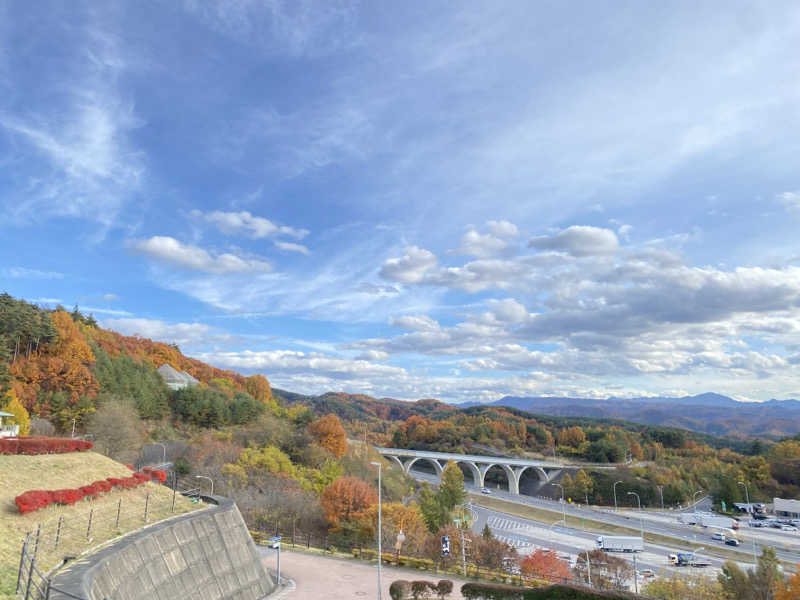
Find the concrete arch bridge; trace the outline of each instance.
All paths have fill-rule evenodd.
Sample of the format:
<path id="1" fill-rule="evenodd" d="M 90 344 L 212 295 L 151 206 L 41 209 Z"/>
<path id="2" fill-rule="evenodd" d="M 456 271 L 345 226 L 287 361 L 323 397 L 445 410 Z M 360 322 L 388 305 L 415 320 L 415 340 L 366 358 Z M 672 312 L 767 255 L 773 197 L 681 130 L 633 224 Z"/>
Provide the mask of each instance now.
<path id="1" fill-rule="evenodd" d="M 508 492 L 520 495 L 520 486 L 524 479 L 530 479 L 531 474 L 535 480 L 526 486 L 530 495 L 557 477 L 565 467 L 563 464 L 539 460 L 462 454 L 375 447 L 377 451 L 384 457 L 394 462 L 403 469 L 404 473 L 409 474 L 414 464 L 420 461 L 432 466 L 437 477 L 441 480 L 441 474 L 448 461 L 452 460 L 461 467 L 463 472 L 472 474 L 473 486 L 484 487 L 487 473 L 494 469 L 498 469 L 505 474 L 508 484 Z"/>

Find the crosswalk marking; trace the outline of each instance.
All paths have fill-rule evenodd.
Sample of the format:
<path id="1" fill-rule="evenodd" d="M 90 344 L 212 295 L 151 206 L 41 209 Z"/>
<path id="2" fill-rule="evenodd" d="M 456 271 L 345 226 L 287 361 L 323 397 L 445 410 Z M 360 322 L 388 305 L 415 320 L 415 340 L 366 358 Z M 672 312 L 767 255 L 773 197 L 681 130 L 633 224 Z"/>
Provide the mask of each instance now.
<path id="1" fill-rule="evenodd" d="M 513 547 L 518 549 L 525 548 L 529 548 L 535 545 L 531 542 L 500 535 L 496 535 L 495 538 Z"/>

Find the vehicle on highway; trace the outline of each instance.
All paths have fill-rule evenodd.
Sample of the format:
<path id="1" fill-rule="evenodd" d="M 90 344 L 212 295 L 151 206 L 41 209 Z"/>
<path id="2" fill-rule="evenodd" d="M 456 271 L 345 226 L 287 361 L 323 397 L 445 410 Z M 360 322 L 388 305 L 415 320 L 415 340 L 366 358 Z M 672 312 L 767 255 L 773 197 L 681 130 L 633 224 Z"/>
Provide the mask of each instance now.
<path id="1" fill-rule="evenodd" d="M 796 527 L 792 525 L 785 524 L 781 525 L 780 529 L 784 531 L 790 531 L 794 532 L 798 531 L 797 527 Z"/>
<path id="2" fill-rule="evenodd" d="M 597 547 L 607 552 L 613 551 L 626 552 L 641 552 L 644 550 L 642 538 L 637 536 L 598 536 L 596 540 Z"/>
<path id="3" fill-rule="evenodd" d="M 485 487 L 481 488 L 481 494 L 491 495 L 492 493 L 490 489 Z"/>
<path id="4" fill-rule="evenodd" d="M 732 546 L 738 546 L 742 543 L 736 538 L 727 538 L 725 541 L 726 544 Z"/>
<path id="5" fill-rule="evenodd" d="M 713 540 L 725 542 L 726 540 L 726 535 L 722 532 L 717 531 L 713 533 L 712 534 L 711 539 Z"/>
<path id="6" fill-rule="evenodd" d="M 684 566 L 689 566 L 697 568 L 702 568 L 710 566 L 711 562 L 698 558 L 694 553 L 677 553 L 668 555 L 668 562 L 671 564 L 679 567 Z"/>
<path id="7" fill-rule="evenodd" d="M 752 520 L 747 524 L 751 527 L 757 528 L 761 528 L 765 526 L 763 522 L 758 520 Z"/>
<path id="8" fill-rule="evenodd" d="M 639 575 L 643 578 L 650 578 L 655 577 L 655 572 L 651 569 L 644 569 L 639 572 Z"/>
<path id="9" fill-rule="evenodd" d="M 733 518 L 717 515 L 701 515 L 698 523 L 704 527 L 712 527 L 728 529 L 738 529 L 739 525 Z"/>

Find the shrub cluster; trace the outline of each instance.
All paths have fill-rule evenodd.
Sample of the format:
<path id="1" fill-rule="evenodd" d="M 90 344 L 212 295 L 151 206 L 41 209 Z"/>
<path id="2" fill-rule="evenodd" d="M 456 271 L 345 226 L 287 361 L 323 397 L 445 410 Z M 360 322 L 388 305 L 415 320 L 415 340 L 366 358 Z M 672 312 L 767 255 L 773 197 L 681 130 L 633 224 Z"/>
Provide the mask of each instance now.
<path id="1" fill-rule="evenodd" d="M 17 438 L 4 438 L 0 439 L 0 454 L 13 454 L 34 455 L 54 453 L 64 453 L 91 449 L 93 445 L 90 441 L 68 438 L 46 437 L 19 437 Z"/>
<path id="2" fill-rule="evenodd" d="M 408 600 L 412 599 L 417 600 L 436 598 L 443 600 L 451 594 L 453 589 L 453 582 L 449 580 L 441 580 L 437 583 L 423 580 L 408 581 L 402 580 L 396 580 L 390 586 L 389 593 L 392 600 Z"/>
<path id="3" fill-rule="evenodd" d="M 120 478 L 110 477 L 104 480 L 100 480 L 87 485 L 72 489 L 46 490 L 30 490 L 22 493 L 15 498 L 15 502 L 20 512 L 24 514 L 52 504 L 72 504 L 84 498 L 95 498 L 101 493 L 105 493 L 116 487 L 125 489 L 132 488 L 152 480 L 163 481 L 164 472 L 160 470 L 151 470 L 151 473 L 137 472 L 128 477 Z"/>
<path id="4" fill-rule="evenodd" d="M 142 468 L 142 472 L 150 476 L 152 480 L 157 481 L 160 483 L 164 483 L 166 479 L 166 474 L 164 470 L 159 469 L 155 469 L 146 466 Z"/>

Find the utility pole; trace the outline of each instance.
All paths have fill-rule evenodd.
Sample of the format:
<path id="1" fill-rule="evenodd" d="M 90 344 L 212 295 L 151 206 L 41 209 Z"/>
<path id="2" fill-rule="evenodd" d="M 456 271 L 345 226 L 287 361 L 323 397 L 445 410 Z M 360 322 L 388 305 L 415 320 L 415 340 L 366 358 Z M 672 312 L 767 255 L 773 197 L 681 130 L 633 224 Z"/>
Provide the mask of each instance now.
<path id="1" fill-rule="evenodd" d="M 752 513 L 751 512 L 752 506 L 750 503 L 748 487 L 745 482 L 736 482 L 745 488 L 746 495 L 746 499 L 748 506 L 748 514 Z M 754 562 L 754 568 L 758 567 L 757 566 L 757 556 L 755 536 L 751 536 L 753 556 Z"/>
<path id="2" fill-rule="evenodd" d="M 634 553 L 633 559 L 634 567 L 634 576 L 635 594 L 639 594 L 638 587 L 638 579 L 637 558 L 635 551 Z"/>
<path id="3" fill-rule="evenodd" d="M 378 596 L 378 600 L 381 600 L 382 596 L 382 556 L 381 539 L 382 535 L 381 514 L 381 463 L 373 461 L 370 464 L 378 467 Z"/>
<path id="4" fill-rule="evenodd" d="M 660 496 L 662 509 L 662 513 L 665 510 L 664 505 L 663 490 L 663 486 L 657 486 L 660 492 Z"/>
<path id="5" fill-rule="evenodd" d="M 460 528 L 461 538 L 461 549 L 462 569 L 464 577 L 468 576 L 467 575 L 466 565 L 465 552 L 465 541 L 464 532 L 463 528 Z"/>

